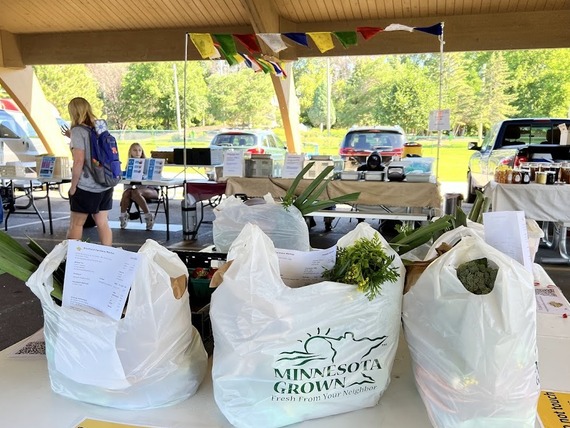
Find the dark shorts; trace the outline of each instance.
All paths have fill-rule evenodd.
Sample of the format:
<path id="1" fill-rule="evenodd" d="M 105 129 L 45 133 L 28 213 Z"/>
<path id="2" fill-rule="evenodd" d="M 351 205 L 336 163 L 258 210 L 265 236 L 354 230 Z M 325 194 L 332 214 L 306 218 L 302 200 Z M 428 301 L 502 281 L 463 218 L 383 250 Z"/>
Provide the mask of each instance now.
<path id="1" fill-rule="evenodd" d="M 77 188 L 75 193 L 69 198 L 71 210 L 73 212 L 92 214 L 96 214 L 100 211 L 108 211 L 112 209 L 113 188 L 107 190 L 99 193 L 86 191 L 79 188 Z"/>

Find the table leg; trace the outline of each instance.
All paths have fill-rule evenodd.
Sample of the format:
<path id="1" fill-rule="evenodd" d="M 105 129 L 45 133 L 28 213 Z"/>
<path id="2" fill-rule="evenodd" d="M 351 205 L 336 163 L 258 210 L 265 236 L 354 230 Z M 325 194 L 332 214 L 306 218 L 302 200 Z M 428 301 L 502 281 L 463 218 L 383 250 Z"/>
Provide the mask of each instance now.
<path id="1" fill-rule="evenodd" d="M 50 235 L 53 235 L 53 228 L 52 217 L 51 202 L 49 193 L 49 189 L 50 185 L 46 181 L 46 196 L 48 212 L 49 225 L 50 231 Z"/>
<path id="2" fill-rule="evenodd" d="M 169 222 L 169 204 L 168 189 L 168 185 L 163 188 L 161 186 L 161 192 L 163 197 L 164 203 L 166 222 L 166 240 L 168 241 L 170 237 Z"/>

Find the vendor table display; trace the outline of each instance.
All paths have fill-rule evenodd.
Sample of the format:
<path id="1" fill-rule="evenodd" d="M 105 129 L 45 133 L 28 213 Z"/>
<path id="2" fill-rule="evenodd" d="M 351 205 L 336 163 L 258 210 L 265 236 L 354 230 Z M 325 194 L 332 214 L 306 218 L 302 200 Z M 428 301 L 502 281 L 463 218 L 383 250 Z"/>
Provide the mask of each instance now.
<path id="1" fill-rule="evenodd" d="M 562 259 L 548 259 L 549 262 L 570 261 L 570 256 L 567 251 L 567 229 L 570 224 L 570 185 L 548 185 L 532 183 L 524 185 L 516 184 L 503 184 L 492 181 L 484 188 L 485 196 L 490 198 L 492 211 L 524 211 L 526 217 L 538 221 L 554 223 L 554 234 L 552 245 L 558 247 Z"/>
<path id="2" fill-rule="evenodd" d="M 332 198 L 355 192 L 361 192 L 356 204 L 371 205 L 380 205 L 404 207 L 424 208 L 426 207 L 437 208 L 441 207 L 441 198 L 438 184 L 429 183 L 379 182 L 332 180 L 327 185 L 325 198 Z M 251 178 L 229 177 L 226 184 L 226 195 L 244 194 L 250 197 L 261 197 L 269 193 L 275 198 L 283 197 L 293 180 L 289 179 L 267 178 Z M 298 187 L 298 193 L 302 192 L 311 182 L 311 180 L 301 180 Z"/>

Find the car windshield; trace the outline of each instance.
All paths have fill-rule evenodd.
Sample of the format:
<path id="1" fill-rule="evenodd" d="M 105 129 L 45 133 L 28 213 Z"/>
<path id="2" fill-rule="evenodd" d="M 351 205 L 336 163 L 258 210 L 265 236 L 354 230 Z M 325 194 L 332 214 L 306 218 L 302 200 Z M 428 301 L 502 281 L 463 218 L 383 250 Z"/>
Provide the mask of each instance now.
<path id="1" fill-rule="evenodd" d="M 227 147 L 254 147 L 256 144 L 256 139 L 255 135 L 251 134 L 245 134 L 242 133 L 238 134 L 220 134 L 215 137 L 212 143 L 212 145 Z"/>
<path id="2" fill-rule="evenodd" d="M 348 134 L 346 138 L 345 145 L 346 148 L 352 148 L 355 150 L 377 150 L 397 148 L 401 148 L 405 142 L 403 135 L 395 132 L 388 132 L 384 131 L 382 132 L 353 132 Z"/>
<path id="3" fill-rule="evenodd" d="M 0 117 L 0 137 L 7 138 L 23 138 L 27 135 L 25 132 L 11 116 L 2 114 Z"/>

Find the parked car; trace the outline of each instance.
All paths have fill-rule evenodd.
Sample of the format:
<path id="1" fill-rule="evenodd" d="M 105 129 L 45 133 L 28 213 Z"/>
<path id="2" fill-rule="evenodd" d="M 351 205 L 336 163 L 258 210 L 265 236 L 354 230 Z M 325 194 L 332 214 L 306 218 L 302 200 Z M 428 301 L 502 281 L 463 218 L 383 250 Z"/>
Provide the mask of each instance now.
<path id="1" fill-rule="evenodd" d="M 351 161 L 357 167 L 365 162 L 368 156 L 375 151 L 383 157 L 389 160 L 394 156 L 401 156 L 403 151 L 403 147 L 407 140 L 405 133 L 401 127 L 397 126 L 379 126 L 375 127 L 363 127 L 350 129 L 343 139 L 339 150 L 339 154 L 344 161 Z"/>
<path id="2" fill-rule="evenodd" d="M 468 193 L 467 202 L 474 202 L 476 195 L 476 190 L 481 190 L 490 181 L 494 178 L 495 169 L 500 165 L 515 167 L 526 161 L 554 161 L 561 160 L 565 161 L 570 159 L 570 146 L 560 146 L 560 130 L 557 125 L 564 123 L 570 127 L 570 119 L 556 118 L 522 118 L 505 120 L 494 125 L 485 137 L 481 146 L 474 142 L 469 143 L 468 149 L 475 151 L 470 158 L 468 165 L 467 178 Z"/>
<path id="3" fill-rule="evenodd" d="M 40 154 L 32 140 L 27 133 L 21 126 L 16 118 L 12 114 L 5 110 L 0 109 L 0 164 L 4 164 L 8 162 L 23 162 L 27 164 L 35 166 L 35 157 Z"/>
<path id="4" fill-rule="evenodd" d="M 231 130 L 221 132 L 214 136 L 210 144 L 210 148 L 221 148 L 225 150 L 243 150 L 246 157 L 252 154 L 270 154 L 273 161 L 273 176 L 277 177 L 281 176 L 281 172 L 287 150 L 286 144 L 281 141 L 274 132 L 267 130 Z"/>

